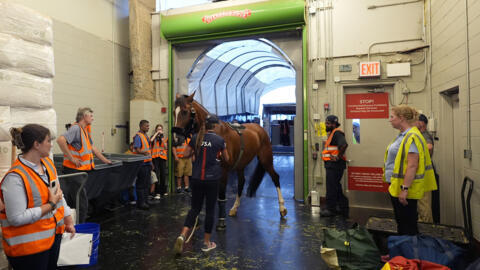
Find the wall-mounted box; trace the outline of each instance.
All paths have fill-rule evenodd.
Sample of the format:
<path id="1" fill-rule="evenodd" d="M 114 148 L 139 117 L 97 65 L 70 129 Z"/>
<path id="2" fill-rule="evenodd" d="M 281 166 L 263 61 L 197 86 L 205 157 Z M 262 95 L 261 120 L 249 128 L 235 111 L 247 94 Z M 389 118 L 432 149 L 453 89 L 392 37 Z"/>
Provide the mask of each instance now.
<path id="1" fill-rule="evenodd" d="M 407 76 L 411 76 L 411 67 L 410 63 L 397 63 L 393 64 L 387 64 L 386 69 L 387 67 L 387 77 L 396 77 Z"/>
<path id="2" fill-rule="evenodd" d="M 323 60 L 317 60 L 313 62 L 313 79 L 316 81 L 324 81 L 326 78 L 325 61 Z"/>

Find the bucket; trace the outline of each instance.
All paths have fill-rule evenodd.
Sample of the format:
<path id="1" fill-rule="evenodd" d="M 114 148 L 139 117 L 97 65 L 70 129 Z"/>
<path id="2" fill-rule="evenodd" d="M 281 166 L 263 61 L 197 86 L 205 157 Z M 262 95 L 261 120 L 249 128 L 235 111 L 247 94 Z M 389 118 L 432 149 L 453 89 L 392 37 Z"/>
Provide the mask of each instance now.
<path id="1" fill-rule="evenodd" d="M 92 241 L 92 250 L 89 264 L 84 266 L 91 266 L 97 264 L 98 258 L 98 251 L 100 232 L 100 225 L 96 223 L 81 223 L 83 224 L 79 224 L 75 225 L 76 232 L 79 233 L 86 233 L 93 234 Z"/>

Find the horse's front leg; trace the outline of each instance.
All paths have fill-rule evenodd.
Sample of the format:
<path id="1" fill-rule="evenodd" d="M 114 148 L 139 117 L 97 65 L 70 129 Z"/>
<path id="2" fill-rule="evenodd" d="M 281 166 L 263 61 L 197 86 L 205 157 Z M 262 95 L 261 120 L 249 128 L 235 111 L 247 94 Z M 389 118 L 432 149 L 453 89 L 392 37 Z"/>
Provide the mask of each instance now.
<path id="1" fill-rule="evenodd" d="M 233 216 L 232 217 L 237 215 L 237 212 L 240 205 L 241 196 L 242 194 L 245 182 L 244 171 L 242 170 L 238 170 L 237 173 L 238 183 L 237 194 L 235 202 L 232 208 L 230 209 L 229 216 Z"/>
<path id="2" fill-rule="evenodd" d="M 226 215 L 226 189 L 228 177 L 228 175 L 226 171 L 224 171 L 220 180 L 218 194 L 218 204 L 219 208 L 218 215 L 218 222 L 216 228 L 217 231 L 225 230 L 226 228 L 226 219 L 225 221 Z"/>

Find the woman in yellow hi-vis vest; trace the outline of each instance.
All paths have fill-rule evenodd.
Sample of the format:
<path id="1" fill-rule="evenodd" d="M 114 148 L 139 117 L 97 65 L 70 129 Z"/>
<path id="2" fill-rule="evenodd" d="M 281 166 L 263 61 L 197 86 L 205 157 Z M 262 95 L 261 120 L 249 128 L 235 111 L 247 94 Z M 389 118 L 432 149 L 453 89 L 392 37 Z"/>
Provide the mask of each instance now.
<path id="1" fill-rule="evenodd" d="M 389 190 L 397 224 L 399 235 L 413 235 L 418 234 L 417 220 L 418 218 L 417 205 L 417 201 L 423 197 L 424 192 L 434 190 L 437 188 L 431 160 L 425 140 L 418 129 L 414 124 L 418 119 L 418 112 L 412 107 L 405 105 L 402 105 L 392 108 L 389 121 L 393 128 L 400 130 L 400 134 L 389 144 L 385 153 L 384 164 L 384 181 L 390 183 Z"/>
<path id="2" fill-rule="evenodd" d="M 11 133 L 14 145 L 22 151 L 6 175 L 1 182 L 0 198 L 6 207 L 0 211 L 0 219 L 3 235 L 3 248 L 13 269 L 56 269 L 62 235 L 64 231 L 75 233 L 71 211 L 63 198 L 63 194 L 59 186 L 56 169 L 52 160 L 48 157 L 52 146 L 50 132 L 47 128 L 36 124 L 29 124 L 21 128 L 12 128 Z"/>

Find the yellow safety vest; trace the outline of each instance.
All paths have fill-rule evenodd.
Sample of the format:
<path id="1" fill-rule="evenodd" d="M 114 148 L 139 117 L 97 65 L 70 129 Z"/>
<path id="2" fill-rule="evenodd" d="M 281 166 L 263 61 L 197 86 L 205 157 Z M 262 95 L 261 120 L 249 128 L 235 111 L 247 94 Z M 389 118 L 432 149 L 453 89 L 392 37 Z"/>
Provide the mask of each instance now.
<path id="1" fill-rule="evenodd" d="M 415 144 L 419 152 L 419 163 L 414 180 L 408 190 L 407 199 L 421 199 L 425 192 L 436 190 L 437 188 L 435 177 L 430 155 L 426 146 L 426 142 L 417 127 L 412 127 L 405 135 L 399 147 L 399 150 L 396 156 L 395 160 L 393 173 L 390 179 L 389 193 L 394 197 L 398 197 L 401 190 L 400 187 L 403 183 L 407 167 L 407 160 L 408 152 L 412 143 Z M 383 180 L 386 181 L 385 176 L 385 164 L 387 160 L 389 146 L 395 141 L 392 141 L 387 147 L 384 159 L 383 176 Z"/>

